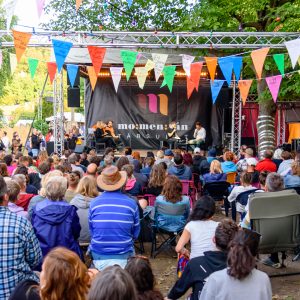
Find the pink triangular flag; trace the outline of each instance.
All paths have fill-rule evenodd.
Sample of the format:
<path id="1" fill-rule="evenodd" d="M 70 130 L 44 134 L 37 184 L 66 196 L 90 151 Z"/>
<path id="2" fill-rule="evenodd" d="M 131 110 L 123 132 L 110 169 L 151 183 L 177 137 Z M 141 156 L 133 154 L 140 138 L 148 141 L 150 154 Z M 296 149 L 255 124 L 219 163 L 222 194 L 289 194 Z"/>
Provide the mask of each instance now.
<path id="1" fill-rule="evenodd" d="M 36 0 L 36 4 L 38 15 L 39 19 L 40 18 L 43 11 L 44 6 L 45 2 L 45 0 Z"/>
<path id="2" fill-rule="evenodd" d="M 268 77 L 265 79 L 266 81 L 272 96 L 274 102 L 276 103 L 279 91 L 280 86 L 282 79 L 282 75 L 278 75 L 274 76 Z"/>

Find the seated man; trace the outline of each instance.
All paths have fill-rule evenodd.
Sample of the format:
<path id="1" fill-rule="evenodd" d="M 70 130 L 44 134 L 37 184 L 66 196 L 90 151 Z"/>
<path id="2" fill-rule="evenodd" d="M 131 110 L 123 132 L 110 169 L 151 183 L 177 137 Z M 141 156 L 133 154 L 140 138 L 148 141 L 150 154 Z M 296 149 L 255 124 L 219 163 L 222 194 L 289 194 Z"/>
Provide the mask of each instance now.
<path id="1" fill-rule="evenodd" d="M 24 280 L 29 279 L 39 282 L 37 275 L 31 270 L 42 260 L 41 248 L 30 223 L 26 218 L 19 216 L 15 213 L 9 211 L 7 207 L 8 203 L 7 186 L 3 178 L 0 175 L 0 247 L 1 251 L 0 262 L 0 299 L 8 299 L 10 294 L 18 283 Z"/>
<path id="2" fill-rule="evenodd" d="M 159 150 L 157 153 L 157 160 L 155 162 L 156 165 L 162 162 L 166 163 L 167 167 L 168 168 L 169 168 L 174 165 L 173 159 L 174 155 L 171 149 L 168 149 L 164 151 L 163 150 Z"/>
<path id="3" fill-rule="evenodd" d="M 265 171 L 272 172 L 276 172 L 277 168 L 276 164 L 272 161 L 273 153 L 271 150 L 266 150 L 263 155 L 263 159 L 259 161 L 257 165 L 256 166 L 255 170 L 256 170 L 259 172 Z"/>
<path id="4" fill-rule="evenodd" d="M 176 154 L 174 157 L 174 166 L 170 167 L 168 171 L 169 174 L 177 176 L 180 180 L 191 180 L 192 178 L 192 172 L 190 167 L 184 165 L 183 162 L 183 158 L 181 154 Z"/>
<path id="5" fill-rule="evenodd" d="M 193 139 L 188 142 L 191 145 L 196 145 L 198 148 L 201 144 L 205 143 L 206 133 L 206 131 L 204 127 L 202 127 L 200 122 L 196 122 L 195 127 L 196 127 L 193 136 L 194 139 Z"/>
<path id="6" fill-rule="evenodd" d="M 216 250 L 204 252 L 203 256 L 196 257 L 190 260 L 186 266 L 179 280 L 175 284 L 168 294 L 167 299 L 178 299 L 184 295 L 188 290 L 188 289 L 192 288 L 192 293 L 189 300 L 198 300 L 199 295 L 204 285 L 206 278 L 211 274 L 216 271 L 226 268 L 227 264 L 227 254 L 228 246 L 231 241 L 238 230 L 238 227 L 234 221 L 227 219 L 223 219 L 218 225 L 216 229 L 215 234 L 213 241 L 216 246 Z"/>
<path id="7" fill-rule="evenodd" d="M 98 270 L 102 270 L 107 267 L 117 264 L 124 268 L 128 258 L 134 254 L 134 240 L 138 238 L 140 229 L 139 216 L 139 211 L 137 202 L 121 191 L 127 182 L 126 172 L 122 171 L 118 171 L 118 167 L 111 166 L 104 169 L 97 179 L 97 183 L 100 189 L 104 191 L 103 193 L 92 201 L 90 205 L 89 216 L 89 224 L 91 236 L 91 240 L 90 249 L 94 265 Z"/>

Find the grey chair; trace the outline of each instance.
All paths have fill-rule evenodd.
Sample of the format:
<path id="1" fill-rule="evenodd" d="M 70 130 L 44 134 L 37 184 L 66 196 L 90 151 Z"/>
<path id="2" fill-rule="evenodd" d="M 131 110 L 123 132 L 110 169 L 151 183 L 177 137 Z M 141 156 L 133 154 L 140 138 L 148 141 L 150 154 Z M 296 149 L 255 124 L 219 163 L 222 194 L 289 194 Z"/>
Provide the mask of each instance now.
<path id="1" fill-rule="evenodd" d="M 259 254 L 268 254 L 278 252 L 283 252 L 289 250 L 294 250 L 298 248 L 300 244 L 300 197 L 295 190 L 284 190 L 279 192 L 257 193 L 253 194 L 249 201 L 249 213 L 251 221 L 251 225 L 253 230 L 261 234 L 261 240 L 259 248 Z"/>

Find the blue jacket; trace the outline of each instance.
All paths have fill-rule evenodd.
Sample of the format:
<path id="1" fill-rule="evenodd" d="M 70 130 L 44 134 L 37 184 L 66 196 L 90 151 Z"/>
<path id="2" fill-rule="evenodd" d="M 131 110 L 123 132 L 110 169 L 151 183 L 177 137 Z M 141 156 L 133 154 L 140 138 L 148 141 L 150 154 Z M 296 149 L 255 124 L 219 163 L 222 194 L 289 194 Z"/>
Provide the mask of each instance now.
<path id="1" fill-rule="evenodd" d="M 285 188 L 298 187 L 300 186 L 300 176 L 294 175 L 286 175 L 284 178 L 284 182 Z"/>
<path id="2" fill-rule="evenodd" d="M 134 251 L 134 240 L 138 238 L 140 229 L 139 216 L 139 209 L 136 201 L 120 191 L 116 191 L 112 192 L 104 192 L 90 203 L 89 218 L 89 223 L 91 238 L 90 250 L 100 255 L 115 255 L 126 254 Z"/>
<path id="3" fill-rule="evenodd" d="M 173 175 L 177 176 L 179 180 L 191 180 L 192 178 L 192 172 L 190 168 L 190 167 L 184 165 L 174 166 L 176 165 L 172 166 L 168 169 L 168 173 L 169 175 Z"/>
<path id="4" fill-rule="evenodd" d="M 148 166 L 149 167 L 146 167 L 142 169 L 141 170 L 140 172 L 145 175 L 146 175 L 149 179 L 152 168 Z"/>
<path id="5" fill-rule="evenodd" d="M 224 173 L 215 174 L 208 173 L 203 175 L 204 182 L 207 183 L 222 181 L 226 181 L 227 179 L 227 175 L 228 174 Z"/>
<path id="6" fill-rule="evenodd" d="M 237 171 L 237 167 L 236 166 L 234 163 L 235 162 L 230 161 L 226 161 L 222 163 L 221 162 L 221 166 L 223 173 L 235 172 Z"/>
<path id="7" fill-rule="evenodd" d="M 79 222 L 79 218 L 77 214 L 77 208 L 64 201 L 53 201 L 46 199 L 43 201 L 38 203 L 33 209 L 31 221 L 36 235 L 40 243 L 42 251 L 43 257 L 52 249 L 58 246 L 66 247 L 78 254 L 80 258 L 83 258 L 81 250 L 77 241 L 80 234 L 81 227 Z"/>

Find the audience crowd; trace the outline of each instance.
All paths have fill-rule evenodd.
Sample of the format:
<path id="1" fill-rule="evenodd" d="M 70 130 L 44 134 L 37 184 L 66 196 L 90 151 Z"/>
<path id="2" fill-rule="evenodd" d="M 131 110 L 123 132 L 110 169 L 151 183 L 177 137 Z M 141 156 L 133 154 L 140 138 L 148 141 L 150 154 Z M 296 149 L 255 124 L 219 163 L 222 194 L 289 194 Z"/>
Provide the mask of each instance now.
<path id="1" fill-rule="evenodd" d="M 143 159 L 139 152 L 127 147 L 122 155 L 117 156 L 112 148 L 107 148 L 102 156 L 98 156 L 94 149 L 80 155 L 66 149 L 62 157 L 42 151 L 34 142 L 38 142 L 38 134 L 35 130 L 30 156 L 24 155 L 15 147 L 11 153 L 5 149 L 8 142 L 3 140 L 4 147 L 0 153 L 0 299 L 22 300 L 39 299 L 45 300 L 60 299 L 84 300 L 119 299 L 129 300 L 142 299 L 179 299 L 191 289 L 190 299 L 208 300 L 213 299 L 272 299 L 272 292 L 269 278 L 266 274 L 256 269 L 256 259 L 260 238 L 259 234 L 251 230 L 251 216 L 249 212 L 249 202 L 244 205 L 236 201 L 241 193 L 275 192 L 290 188 L 300 189 L 300 154 L 282 150 L 279 157 L 273 158 L 273 153 L 268 149 L 259 161 L 253 149 L 243 146 L 238 156 L 226 149 L 220 156 L 214 148 L 206 152 L 199 148 L 195 148 L 192 155 L 184 150 L 161 149 L 157 153 L 149 152 Z M 158 289 L 149 259 L 135 254 L 139 251 L 135 244 L 139 239 L 145 217 L 157 228 L 166 232 L 181 232 L 180 237 L 174 245 L 179 257 L 184 257 L 186 262 L 183 272 L 165 297 Z M 238 222 L 225 217 L 218 223 L 215 216 L 218 203 L 208 194 L 203 194 L 205 184 L 230 181 L 228 204 L 233 212 L 238 212 Z M 261 261 L 272 268 L 280 267 L 278 252 Z"/>

